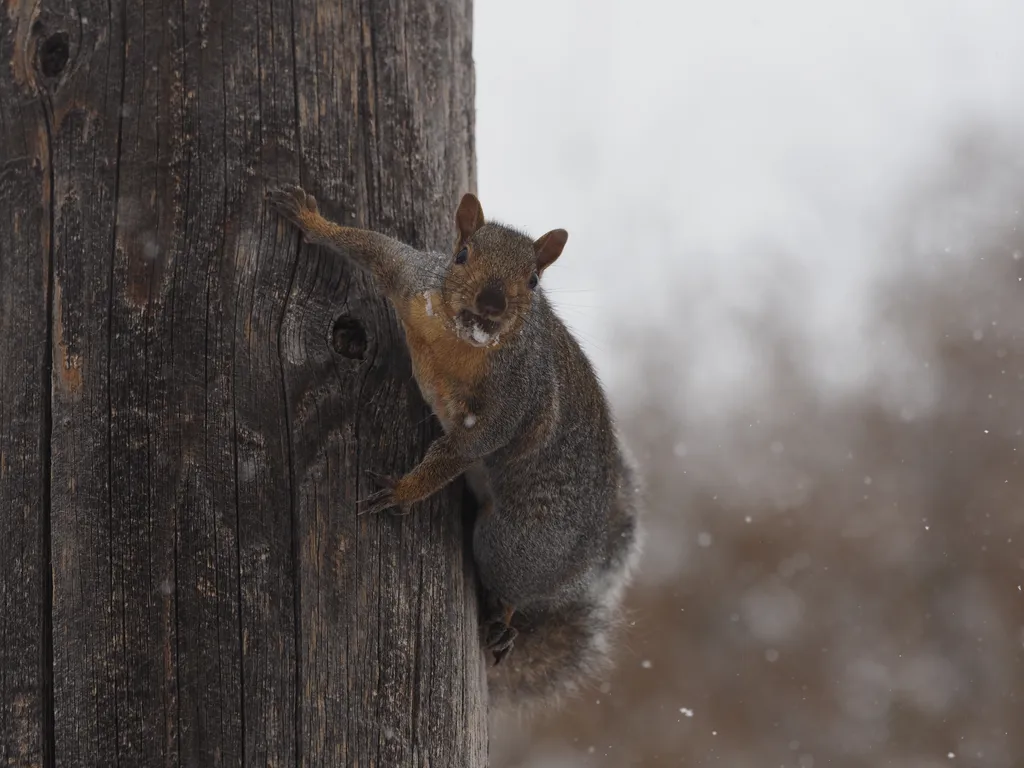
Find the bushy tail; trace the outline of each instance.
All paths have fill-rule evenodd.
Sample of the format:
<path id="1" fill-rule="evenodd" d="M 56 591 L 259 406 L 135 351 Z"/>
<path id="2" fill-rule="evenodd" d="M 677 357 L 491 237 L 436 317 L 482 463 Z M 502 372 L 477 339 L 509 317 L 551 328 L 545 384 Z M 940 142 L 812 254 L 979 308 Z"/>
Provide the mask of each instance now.
<path id="1" fill-rule="evenodd" d="M 618 498 L 609 519 L 607 546 L 603 569 L 594 576 L 587 593 L 576 602 L 533 608 L 513 614 L 512 625 L 518 632 L 511 652 L 496 666 L 488 652 L 488 685 L 491 709 L 529 710 L 556 703 L 606 676 L 612 666 L 611 652 L 624 621 L 622 605 L 625 590 L 631 582 L 643 544 L 644 534 L 640 519 L 643 490 L 629 453 L 624 448 L 619 457 L 620 482 Z"/>
<path id="2" fill-rule="evenodd" d="M 615 631 L 621 623 L 621 613 L 618 605 L 611 606 L 579 603 L 535 610 L 529 614 L 516 614 L 511 623 L 518 632 L 513 650 L 496 666 L 487 653 L 490 707 L 525 709 L 556 703 L 564 697 L 574 695 L 589 682 L 604 675 L 611 667 L 610 649 Z"/>
<path id="3" fill-rule="evenodd" d="M 496 709 L 532 710 L 544 705 L 555 705 L 605 676 L 612 667 L 612 651 L 624 621 L 622 602 L 625 590 L 631 581 L 641 547 L 642 535 L 635 514 L 620 517 L 613 531 L 614 546 L 603 575 L 596 577 L 587 595 L 576 602 L 534 608 L 513 614 L 512 625 L 518 632 L 511 652 L 496 666 L 487 653 L 490 706 Z"/>

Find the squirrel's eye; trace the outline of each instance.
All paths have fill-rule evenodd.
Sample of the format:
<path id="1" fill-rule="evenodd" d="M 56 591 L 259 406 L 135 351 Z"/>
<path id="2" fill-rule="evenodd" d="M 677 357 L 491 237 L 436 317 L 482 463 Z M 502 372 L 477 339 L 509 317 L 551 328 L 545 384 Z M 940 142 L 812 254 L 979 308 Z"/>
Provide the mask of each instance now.
<path id="1" fill-rule="evenodd" d="M 467 261 L 468 257 L 468 249 L 464 247 L 456 255 L 454 260 L 456 264 L 463 264 Z"/>
<path id="2" fill-rule="evenodd" d="M 535 289 L 538 284 L 539 279 L 537 273 L 533 273 L 529 279 L 528 286 L 531 290 Z"/>

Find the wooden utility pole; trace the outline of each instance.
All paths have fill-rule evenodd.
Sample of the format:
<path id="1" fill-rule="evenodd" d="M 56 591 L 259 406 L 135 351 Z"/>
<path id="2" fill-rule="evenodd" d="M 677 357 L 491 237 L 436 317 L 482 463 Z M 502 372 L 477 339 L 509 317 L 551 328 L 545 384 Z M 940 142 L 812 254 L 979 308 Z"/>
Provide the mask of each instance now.
<path id="1" fill-rule="evenodd" d="M 263 204 L 268 183 L 302 183 L 334 218 L 386 232 L 419 246 L 449 247 L 452 213 L 461 193 L 475 187 L 471 0 L 7 0 L 0 12 L 0 764 L 15 766 L 480 766 L 486 762 L 486 705 L 470 561 L 464 550 L 460 485 L 403 516 L 357 517 L 355 502 L 372 491 L 365 471 L 401 472 L 413 467 L 438 431 L 418 394 L 393 315 L 363 277 L 326 252 L 303 245 Z"/>

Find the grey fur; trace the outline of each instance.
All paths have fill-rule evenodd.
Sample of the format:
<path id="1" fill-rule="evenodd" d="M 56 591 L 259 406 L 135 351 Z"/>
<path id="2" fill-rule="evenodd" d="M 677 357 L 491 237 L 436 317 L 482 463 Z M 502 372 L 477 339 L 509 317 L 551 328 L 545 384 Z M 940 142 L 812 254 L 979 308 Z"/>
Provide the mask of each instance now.
<path id="1" fill-rule="evenodd" d="M 334 225 L 318 215 L 315 200 L 298 188 L 271 191 L 273 206 L 300 226 L 310 240 L 335 248 L 372 273 L 385 294 L 398 306 L 416 296 L 434 292 L 448 307 L 466 308 L 483 284 L 501 283 L 510 301 L 508 321 L 494 337 L 486 374 L 464 395 L 467 420 L 437 412 L 445 431 L 418 468 L 441 485 L 464 471 L 482 506 L 473 531 L 473 553 L 487 605 L 514 608 L 511 625 L 517 632 L 511 652 L 488 670 L 489 689 L 493 706 L 522 708 L 555 702 L 609 669 L 612 638 L 622 622 L 621 601 L 641 549 L 640 513 L 642 492 L 633 461 L 619 439 L 605 393 L 587 356 L 548 302 L 541 287 L 526 291 L 527 280 L 540 265 L 529 236 L 501 224 L 485 223 L 474 197 L 466 221 L 480 220 L 474 232 L 461 232 L 454 252 L 466 246 L 474 256 L 458 267 L 450 254 L 418 251 L 380 234 Z M 474 338 L 458 321 L 457 310 L 444 323 L 459 338 Z M 435 405 L 431 383 L 417 379 L 426 400 Z M 501 610 L 484 616 L 483 631 L 498 620 Z"/>

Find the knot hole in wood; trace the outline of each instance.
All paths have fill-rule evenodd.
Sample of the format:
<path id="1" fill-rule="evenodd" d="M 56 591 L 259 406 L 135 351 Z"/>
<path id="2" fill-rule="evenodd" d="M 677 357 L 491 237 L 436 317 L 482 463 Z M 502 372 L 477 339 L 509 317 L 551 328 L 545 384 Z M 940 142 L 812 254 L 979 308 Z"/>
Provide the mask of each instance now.
<path id="1" fill-rule="evenodd" d="M 57 31 L 45 37 L 38 46 L 38 67 L 43 76 L 47 78 L 56 78 L 62 73 L 66 66 L 70 56 L 70 38 L 66 31 Z"/>
<path id="2" fill-rule="evenodd" d="M 363 325 L 356 319 L 348 315 L 341 315 L 334 322 L 331 341 L 332 347 L 337 354 L 350 359 L 364 359 L 367 343 L 367 337 Z"/>

